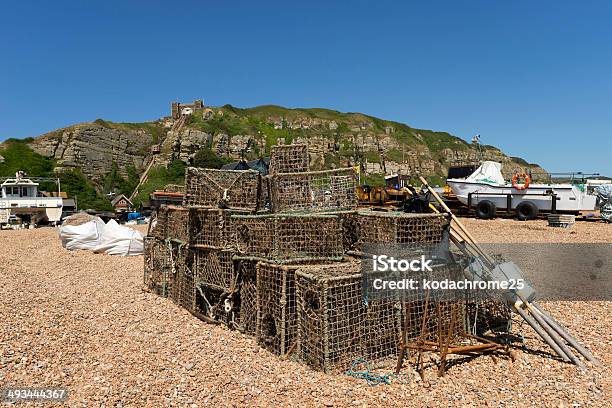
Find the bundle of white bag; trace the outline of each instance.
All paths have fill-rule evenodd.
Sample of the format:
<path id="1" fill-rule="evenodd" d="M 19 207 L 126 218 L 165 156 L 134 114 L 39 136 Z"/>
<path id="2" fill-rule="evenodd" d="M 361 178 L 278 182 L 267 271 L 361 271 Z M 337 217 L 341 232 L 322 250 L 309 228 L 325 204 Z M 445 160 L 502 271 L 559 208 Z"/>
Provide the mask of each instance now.
<path id="1" fill-rule="evenodd" d="M 103 220 L 96 216 L 90 221 L 77 225 L 65 225 L 60 228 L 59 234 L 63 247 L 69 250 L 74 250 L 78 249 L 91 250 L 97 253 L 106 253 L 111 255 L 130 256 L 143 254 L 144 250 L 143 235 L 137 231 L 133 229 L 119 225 L 116 221 L 112 220 L 105 224 Z"/>

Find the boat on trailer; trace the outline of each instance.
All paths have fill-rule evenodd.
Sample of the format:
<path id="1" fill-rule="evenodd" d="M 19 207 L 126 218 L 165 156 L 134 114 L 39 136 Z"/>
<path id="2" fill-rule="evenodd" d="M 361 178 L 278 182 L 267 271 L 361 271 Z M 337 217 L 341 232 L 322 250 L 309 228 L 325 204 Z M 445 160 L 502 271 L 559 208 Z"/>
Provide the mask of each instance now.
<path id="1" fill-rule="evenodd" d="M 517 175 L 511 183 L 506 182 L 501 172 L 501 163 L 489 161 L 485 161 L 475 172 L 465 179 L 447 179 L 447 183 L 461 203 L 476 211 L 477 216 L 481 218 L 493 218 L 497 210 L 516 211 L 519 219 L 535 219 L 539 213 L 552 213 L 561 212 L 577 214 L 581 211 L 594 211 L 596 204 L 596 196 L 588 193 L 585 184 L 556 183 L 542 184 L 529 184 L 529 180 L 524 184 L 520 185 L 516 184 Z"/>

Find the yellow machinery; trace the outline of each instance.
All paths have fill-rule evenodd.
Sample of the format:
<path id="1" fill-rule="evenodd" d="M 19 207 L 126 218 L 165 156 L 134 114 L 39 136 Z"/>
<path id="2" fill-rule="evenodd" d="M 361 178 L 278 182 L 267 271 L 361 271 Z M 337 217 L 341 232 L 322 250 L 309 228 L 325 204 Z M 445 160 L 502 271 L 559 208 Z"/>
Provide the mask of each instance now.
<path id="1" fill-rule="evenodd" d="M 397 189 L 389 186 L 374 186 L 362 185 L 357 187 L 357 194 L 360 204 L 369 205 L 397 205 L 403 203 L 410 194 L 410 191 L 406 188 Z"/>

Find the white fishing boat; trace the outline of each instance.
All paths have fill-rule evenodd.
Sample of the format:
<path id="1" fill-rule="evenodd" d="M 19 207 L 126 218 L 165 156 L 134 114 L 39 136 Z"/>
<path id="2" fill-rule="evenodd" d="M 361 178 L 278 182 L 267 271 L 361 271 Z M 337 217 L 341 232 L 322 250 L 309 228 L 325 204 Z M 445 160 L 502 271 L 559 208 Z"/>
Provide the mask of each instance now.
<path id="1" fill-rule="evenodd" d="M 476 214 L 481 218 L 493 218 L 497 210 L 516 211 L 518 218 L 523 220 L 536 218 L 540 212 L 547 213 L 561 212 L 576 213 L 583 211 L 594 211 L 596 203 L 596 196 L 588 194 L 584 184 L 531 184 L 527 175 L 516 175 L 510 183 L 505 180 L 501 172 L 501 163 L 485 161 L 475 172 L 465 179 L 448 179 L 447 183 L 460 202 L 476 210 Z"/>
<path id="2" fill-rule="evenodd" d="M 27 219 L 31 224 L 35 224 L 41 221 L 47 221 L 54 223 L 61 220 L 63 201 L 58 192 L 57 196 L 44 196 L 38 190 L 39 183 L 34 182 L 32 179 L 26 177 L 24 172 L 17 172 L 15 178 L 8 178 L 3 181 L 1 185 L 0 210 L 0 224 L 8 223 L 11 216 L 16 216 L 23 219 Z"/>

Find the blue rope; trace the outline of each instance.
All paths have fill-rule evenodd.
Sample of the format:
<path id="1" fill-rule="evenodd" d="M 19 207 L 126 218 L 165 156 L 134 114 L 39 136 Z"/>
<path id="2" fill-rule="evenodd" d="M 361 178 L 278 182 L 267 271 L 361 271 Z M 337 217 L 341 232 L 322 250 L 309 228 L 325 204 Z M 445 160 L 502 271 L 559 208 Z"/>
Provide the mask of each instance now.
<path id="1" fill-rule="evenodd" d="M 399 379 L 399 376 L 392 373 L 386 374 L 380 374 L 372 373 L 369 365 L 367 361 L 363 358 L 359 358 L 354 360 L 352 364 L 350 369 L 346 371 L 346 375 L 359 379 L 365 379 L 368 385 L 372 386 L 376 386 L 382 384 L 391 384 L 393 379 Z M 365 371 L 356 371 L 355 368 L 361 365 L 365 366 Z"/>

